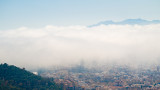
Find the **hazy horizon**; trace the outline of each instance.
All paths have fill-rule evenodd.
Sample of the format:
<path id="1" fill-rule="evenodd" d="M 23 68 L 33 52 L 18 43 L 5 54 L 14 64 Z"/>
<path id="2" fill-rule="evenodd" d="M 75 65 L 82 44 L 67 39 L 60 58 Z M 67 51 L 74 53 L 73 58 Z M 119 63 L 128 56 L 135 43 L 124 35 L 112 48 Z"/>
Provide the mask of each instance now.
<path id="1" fill-rule="evenodd" d="M 63 0 L 9 0 L 1 0 L 0 3 L 0 63 L 7 63 L 12 64 L 23 67 L 29 68 L 44 67 L 55 65 L 65 65 L 76 64 L 82 61 L 89 63 L 93 62 L 102 63 L 106 63 L 115 62 L 123 64 L 160 64 L 160 24 L 158 23 L 139 24 L 143 19 L 148 21 L 157 20 L 156 23 L 160 18 L 160 0 L 123 0 L 119 1 L 115 0 Z M 119 22 L 128 19 L 141 19 L 135 23 L 115 24 L 115 22 L 121 23 Z M 110 20 L 114 21 L 114 24 L 103 24 L 103 21 L 110 21 Z M 92 27 L 88 27 L 95 24 L 99 24 Z"/>
<path id="2" fill-rule="evenodd" d="M 64 65 L 77 64 L 82 60 L 85 62 L 92 62 L 96 61 L 98 63 L 107 63 L 114 62 L 128 64 L 126 63 L 136 64 L 140 63 L 151 64 L 158 64 L 160 61 L 160 41 L 159 43 L 160 38 L 159 34 L 160 32 L 159 27 L 160 29 L 160 24 L 151 24 L 147 25 L 102 25 L 93 27 L 79 26 L 55 26 L 49 25 L 45 27 L 41 28 L 31 28 L 23 27 L 15 29 L 5 30 L 0 30 L 0 51 L 1 59 L 0 57 L 1 62 L 5 62 L 10 64 L 14 64 L 19 66 L 23 66 L 27 68 L 34 67 L 43 67 L 55 65 Z"/>

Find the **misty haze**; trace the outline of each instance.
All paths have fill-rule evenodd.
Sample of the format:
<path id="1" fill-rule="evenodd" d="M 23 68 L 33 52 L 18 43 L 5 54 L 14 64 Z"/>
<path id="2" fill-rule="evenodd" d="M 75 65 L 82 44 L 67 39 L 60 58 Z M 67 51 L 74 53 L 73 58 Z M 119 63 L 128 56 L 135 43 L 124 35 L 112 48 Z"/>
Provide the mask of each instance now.
<path id="1" fill-rule="evenodd" d="M 117 62 L 115 63 L 128 64 L 128 63 L 135 64 L 160 64 L 160 37 L 159 32 L 160 24 L 151 24 L 149 25 L 106 25 L 108 26 L 102 25 L 94 27 L 78 26 L 73 26 L 63 27 L 53 26 L 49 25 L 43 28 L 30 28 L 24 27 L 16 29 L 0 31 L 0 47 L 1 61 L 6 62 L 6 61 L 11 64 L 15 64 L 19 66 L 24 66 L 27 68 L 48 66 L 66 64 L 73 64 L 80 63 L 81 60 L 89 64 L 94 61 L 98 63 Z"/>
<path id="2" fill-rule="evenodd" d="M 1 0 L 0 3 L 0 90 L 160 90 L 160 9 L 160 0 L 154 0 L 149 1 L 143 0 L 133 0 L 135 1 L 127 0 L 123 1 L 109 0 L 75 0 L 35 0 L 28 0 L 24 1 L 20 0 Z"/>

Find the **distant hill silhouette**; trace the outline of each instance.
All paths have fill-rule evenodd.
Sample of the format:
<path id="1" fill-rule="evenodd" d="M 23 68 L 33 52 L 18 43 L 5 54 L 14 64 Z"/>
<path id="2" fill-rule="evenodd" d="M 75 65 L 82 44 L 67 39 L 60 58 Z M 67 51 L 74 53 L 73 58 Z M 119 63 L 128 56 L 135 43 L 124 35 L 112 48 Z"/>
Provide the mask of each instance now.
<path id="1" fill-rule="evenodd" d="M 55 84 L 53 80 L 45 78 L 43 78 L 25 70 L 26 69 L 21 69 L 15 66 L 11 65 L 9 65 L 5 63 L 6 64 L 0 64 L 0 90 L 61 90 L 61 87 Z"/>
<path id="2" fill-rule="evenodd" d="M 109 25 L 113 24 L 118 25 L 123 25 L 127 24 L 132 25 L 139 24 L 137 25 L 142 25 L 155 24 L 159 24 L 160 22 L 160 20 L 154 20 L 150 21 L 142 19 L 127 19 L 119 22 L 115 22 L 110 20 L 111 21 L 106 21 L 100 22 L 96 24 L 90 26 L 88 27 L 92 27 L 102 25 Z"/>

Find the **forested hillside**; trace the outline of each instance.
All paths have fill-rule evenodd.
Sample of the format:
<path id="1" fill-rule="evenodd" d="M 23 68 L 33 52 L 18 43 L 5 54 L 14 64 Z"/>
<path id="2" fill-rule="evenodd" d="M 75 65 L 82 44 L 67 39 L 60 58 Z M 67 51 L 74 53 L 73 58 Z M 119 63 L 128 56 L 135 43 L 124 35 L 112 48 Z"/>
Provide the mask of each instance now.
<path id="1" fill-rule="evenodd" d="M 61 87 L 60 86 L 55 84 L 53 80 L 45 78 L 39 77 L 41 76 L 34 75 L 34 74 L 30 72 L 25 70 L 24 68 L 22 69 L 12 65 L 9 65 L 5 63 L 4 64 L 0 64 L 0 90 L 23 90 L 21 89 L 26 90 L 47 90 L 45 89 L 52 90 L 61 90 Z"/>

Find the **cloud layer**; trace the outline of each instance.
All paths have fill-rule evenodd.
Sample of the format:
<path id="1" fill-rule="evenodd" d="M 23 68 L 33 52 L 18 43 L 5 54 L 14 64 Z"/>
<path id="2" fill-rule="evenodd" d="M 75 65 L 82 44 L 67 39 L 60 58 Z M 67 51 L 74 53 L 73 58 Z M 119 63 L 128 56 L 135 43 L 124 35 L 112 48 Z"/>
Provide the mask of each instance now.
<path id="1" fill-rule="evenodd" d="M 30 28 L 24 27 L 16 29 L 8 30 L 0 30 L 0 61 L 21 66 L 30 67 L 28 66 L 34 67 L 38 67 L 58 64 L 66 64 L 77 63 L 82 60 L 89 62 L 95 61 L 98 62 L 117 62 L 124 63 L 128 62 L 135 63 L 159 63 L 160 59 L 160 24 L 153 24 L 149 25 L 106 25 L 108 26 L 103 25 L 89 28 L 85 26 L 56 26 L 49 25 L 43 28 Z"/>

